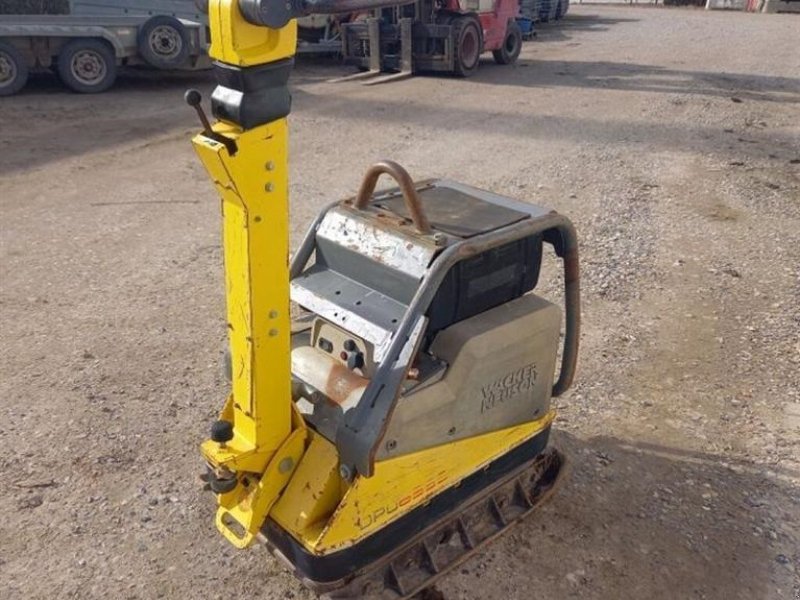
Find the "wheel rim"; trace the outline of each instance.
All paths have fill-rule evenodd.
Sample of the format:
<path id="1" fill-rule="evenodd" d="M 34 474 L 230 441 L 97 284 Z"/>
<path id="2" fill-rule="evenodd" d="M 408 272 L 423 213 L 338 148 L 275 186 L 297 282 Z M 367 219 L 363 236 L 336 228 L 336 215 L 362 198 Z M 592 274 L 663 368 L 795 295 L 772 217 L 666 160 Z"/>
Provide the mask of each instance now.
<path id="1" fill-rule="evenodd" d="M 474 27 L 469 27 L 462 38 L 461 49 L 461 57 L 463 65 L 467 68 L 474 66 L 478 59 L 479 53 L 478 39 Z"/>
<path id="2" fill-rule="evenodd" d="M 16 65 L 9 55 L 4 52 L 0 52 L 0 88 L 4 88 L 12 85 L 16 78 L 18 73 Z"/>
<path id="3" fill-rule="evenodd" d="M 73 55 L 71 62 L 71 73 L 80 83 L 88 85 L 95 85 L 105 78 L 107 71 L 107 66 L 103 57 L 98 53 L 92 50 L 80 50 Z"/>
<path id="4" fill-rule="evenodd" d="M 159 56 L 168 59 L 177 57 L 183 49 L 183 42 L 179 33 L 174 27 L 163 25 L 155 27 L 151 32 L 148 39 L 150 48 Z"/>

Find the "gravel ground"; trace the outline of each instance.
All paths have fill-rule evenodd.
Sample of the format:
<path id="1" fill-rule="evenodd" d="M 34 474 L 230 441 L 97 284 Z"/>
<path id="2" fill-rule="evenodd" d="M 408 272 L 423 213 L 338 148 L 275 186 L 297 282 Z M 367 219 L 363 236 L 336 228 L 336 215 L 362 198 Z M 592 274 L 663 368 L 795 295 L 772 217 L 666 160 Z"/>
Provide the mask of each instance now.
<path id="1" fill-rule="evenodd" d="M 558 440 L 572 457 L 572 474 L 562 491 L 543 511 L 445 579 L 439 588 L 447 600 L 489 598 L 800 598 L 800 59 L 797 16 L 574 5 L 569 18 L 526 45 L 516 68 L 484 64 L 474 80 L 422 77 L 373 88 L 325 81 L 347 70 L 332 63 L 302 63 L 295 74 L 291 150 L 294 242 L 323 203 L 354 193 L 367 164 L 383 156 L 401 161 L 415 177 L 445 176 L 555 208 L 573 218 L 581 237 L 584 292 L 584 333 L 579 376 L 574 390 L 559 402 Z M 224 337 L 218 202 L 188 143 L 198 124 L 180 97 L 187 86 L 213 87 L 205 75 L 129 74 L 109 93 L 91 98 L 68 94 L 49 76 L 36 77 L 27 93 L 0 101 L 1 248 L 0 481 L 0 586 L 4 598 L 312 598 L 263 548 L 235 551 L 213 530 L 213 500 L 196 485 L 201 466 L 197 448 L 226 391 L 219 364 Z M 546 269 L 542 291 L 557 297 L 556 270 Z"/>

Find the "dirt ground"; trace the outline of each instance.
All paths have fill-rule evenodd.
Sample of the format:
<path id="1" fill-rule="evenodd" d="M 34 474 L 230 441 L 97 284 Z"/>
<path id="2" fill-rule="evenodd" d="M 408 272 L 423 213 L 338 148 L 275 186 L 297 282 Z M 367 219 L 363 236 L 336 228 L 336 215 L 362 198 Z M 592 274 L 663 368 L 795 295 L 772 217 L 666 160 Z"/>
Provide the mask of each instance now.
<path id="1" fill-rule="evenodd" d="M 399 160 L 416 177 L 446 176 L 559 210 L 574 219 L 581 237 L 584 329 L 578 383 L 559 404 L 558 441 L 572 456 L 572 473 L 561 493 L 539 514 L 446 578 L 439 587 L 447 600 L 484 598 L 799 599 L 800 588 L 800 17 L 699 11 L 575 6 L 567 19 L 527 44 L 515 68 L 485 63 L 473 80 L 426 76 L 378 87 L 326 82 L 348 70 L 332 62 L 300 63 L 294 75 L 291 156 L 294 243 L 323 204 L 354 193 L 365 168 L 381 156 Z M 202 465 L 197 449 L 227 390 L 220 365 L 224 336 L 218 201 L 188 142 L 198 123 L 181 96 L 189 85 L 210 92 L 208 75 L 130 74 L 109 93 L 91 98 L 67 93 L 49 76 L 36 77 L 25 94 L 0 100 L 1 305 L 0 424 L 0 588 L 5 599 L 110 598 L 138 599 L 313 598 L 261 548 L 237 552 L 214 530 L 213 499 L 196 484 Z M 556 272 L 548 269 L 542 291 L 556 293 Z"/>

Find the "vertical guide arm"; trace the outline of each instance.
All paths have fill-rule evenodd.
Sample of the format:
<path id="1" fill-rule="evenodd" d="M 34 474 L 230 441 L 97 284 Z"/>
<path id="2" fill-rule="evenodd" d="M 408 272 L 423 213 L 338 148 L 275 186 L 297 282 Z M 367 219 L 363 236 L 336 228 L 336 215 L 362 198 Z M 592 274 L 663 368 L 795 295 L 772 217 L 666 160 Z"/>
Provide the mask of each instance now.
<path id="1" fill-rule="evenodd" d="M 200 133 L 192 141 L 222 199 L 223 243 L 229 348 L 231 357 L 231 391 L 220 419 L 233 424 L 233 438 L 222 443 L 211 439 L 203 444 L 203 454 L 214 463 L 234 471 L 262 472 L 267 461 L 289 434 L 291 425 L 288 246 L 288 189 L 286 154 L 286 119 L 233 135 L 230 130 L 223 134 L 235 140 L 237 151 L 232 157 L 224 145 Z M 217 124 L 214 133 L 224 132 L 228 128 Z"/>
<path id="2" fill-rule="evenodd" d="M 240 548 L 252 543 L 277 497 L 287 484 L 305 449 L 306 430 L 301 420 L 292 418 L 290 347 L 289 280 L 288 130 L 286 118 L 291 108 L 287 82 L 296 46 L 296 23 L 293 19 L 277 29 L 249 24 L 241 14 L 237 0 L 209 0 L 209 20 L 212 42 L 210 51 L 218 84 L 211 97 L 215 124 L 193 138 L 193 144 L 221 198 L 227 323 L 232 370 L 232 388 L 210 438 L 200 448 L 209 466 L 211 487 L 218 495 L 217 526 L 229 541 Z"/>
<path id="3" fill-rule="evenodd" d="M 263 472 L 268 461 L 291 432 L 291 399 L 288 249 L 288 135 L 286 117 L 290 109 L 286 82 L 296 44 L 296 24 L 294 20 L 277 30 L 249 24 L 240 13 L 237 0 L 211 0 L 208 7 L 212 42 L 210 52 L 219 84 L 212 95 L 212 109 L 217 121 L 210 136 L 207 131 L 195 136 L 192 143 L 222 198 L 223 239 L 228 330 L 232 370 L 232 389 L 220 419 L 233 424 L 233 430 L 202 444 L 203 454 L 212 465 L 235 471 Z"/>
<path id="4" fill-rule="evenodd" d="M 296 50 L 296 16 L 320 12 L 347 12 L 392 4 L 399 0 L 208 0 L 208 10 L 212 44 L 209 50 L 218 84 L 211 97 L 212 113 L 217 120 L 210 128 L 204 118 L 204 131 L 193 138 L 194 146 L 222 200 L 223 239 L 228 332 L 232 367 L 232 388 L 209 439 L 200 448 L 209 466 L 209 483 L 218 496 L 217 527 L 230 542 L 242 548 L 252 542 L 306 449 L 306 424 L 293 411 L 291 381 L 289 291 L 288 115 L 291 107 L 287 84 Z M 186 100 L 197 107 L 200 95 L 193 91 Z"/>

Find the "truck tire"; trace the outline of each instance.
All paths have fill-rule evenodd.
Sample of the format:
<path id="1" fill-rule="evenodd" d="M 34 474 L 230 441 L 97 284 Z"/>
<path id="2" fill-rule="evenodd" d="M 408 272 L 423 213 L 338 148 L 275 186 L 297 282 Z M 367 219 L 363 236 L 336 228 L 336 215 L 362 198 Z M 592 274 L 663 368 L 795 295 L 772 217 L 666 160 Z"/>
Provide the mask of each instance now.
<path id="1" fill-rule="evenodd" d="M 175 69 L 184 66 L 188 60 L 190 52 L 190 39 L 185 26 L 176 18 L 165 15 L 156 15 L 147 20 L 140 28 L 137 37 L 137 45 L 139 53 L 146 62 L 155 68 L 164 69 Z"/>
<path id="2" fill-rule="evenodd" d="M 551 10 L 552 2 L 557 0 L 543 0 L 540 5 L 539 12 L 539 20 L 544 23 L 549 22 L 551 17 Z"/>
<path id="3" fill-rule="evenodd" d="M 116 79 L 117 71 L 116 59 L 114 53 L 107 43 L 99 39 L 87 38 L 78 38 L 65 45 L 59 53 L 57 62 L 58 74 L 65 85 L 75 92 L 84 93 L 99 93 L 105 91 L 111 87 Z"/>
<path id="4" fill-rule="evenodd" d="M 509 21 L 504 37 L 502 45 L 499 49 L 493 51 L 493 56 L 496 63 L 503 65 L 514 63 L 517 59 L 521 51 L 522 43 L 522 33 L 520 28 L 516 21 Z"/>
<path id="5" fill-rule="evenodd" d="M 454 60 L 454 73 L 461 77 L 469 77 L 477 70 L 482 49 L 482 35 L 478 20 L 472 16 L 462 16 L 453 20 Z"/>
<path id="6" fill-rule="evenodd" d="M 10 44 L 0 41 L 0 96 L 9 96 L 15 94 L 23 88 L 27 81 L 29 72 L 28 67 L 23 56 L 15 47 Z"/>

